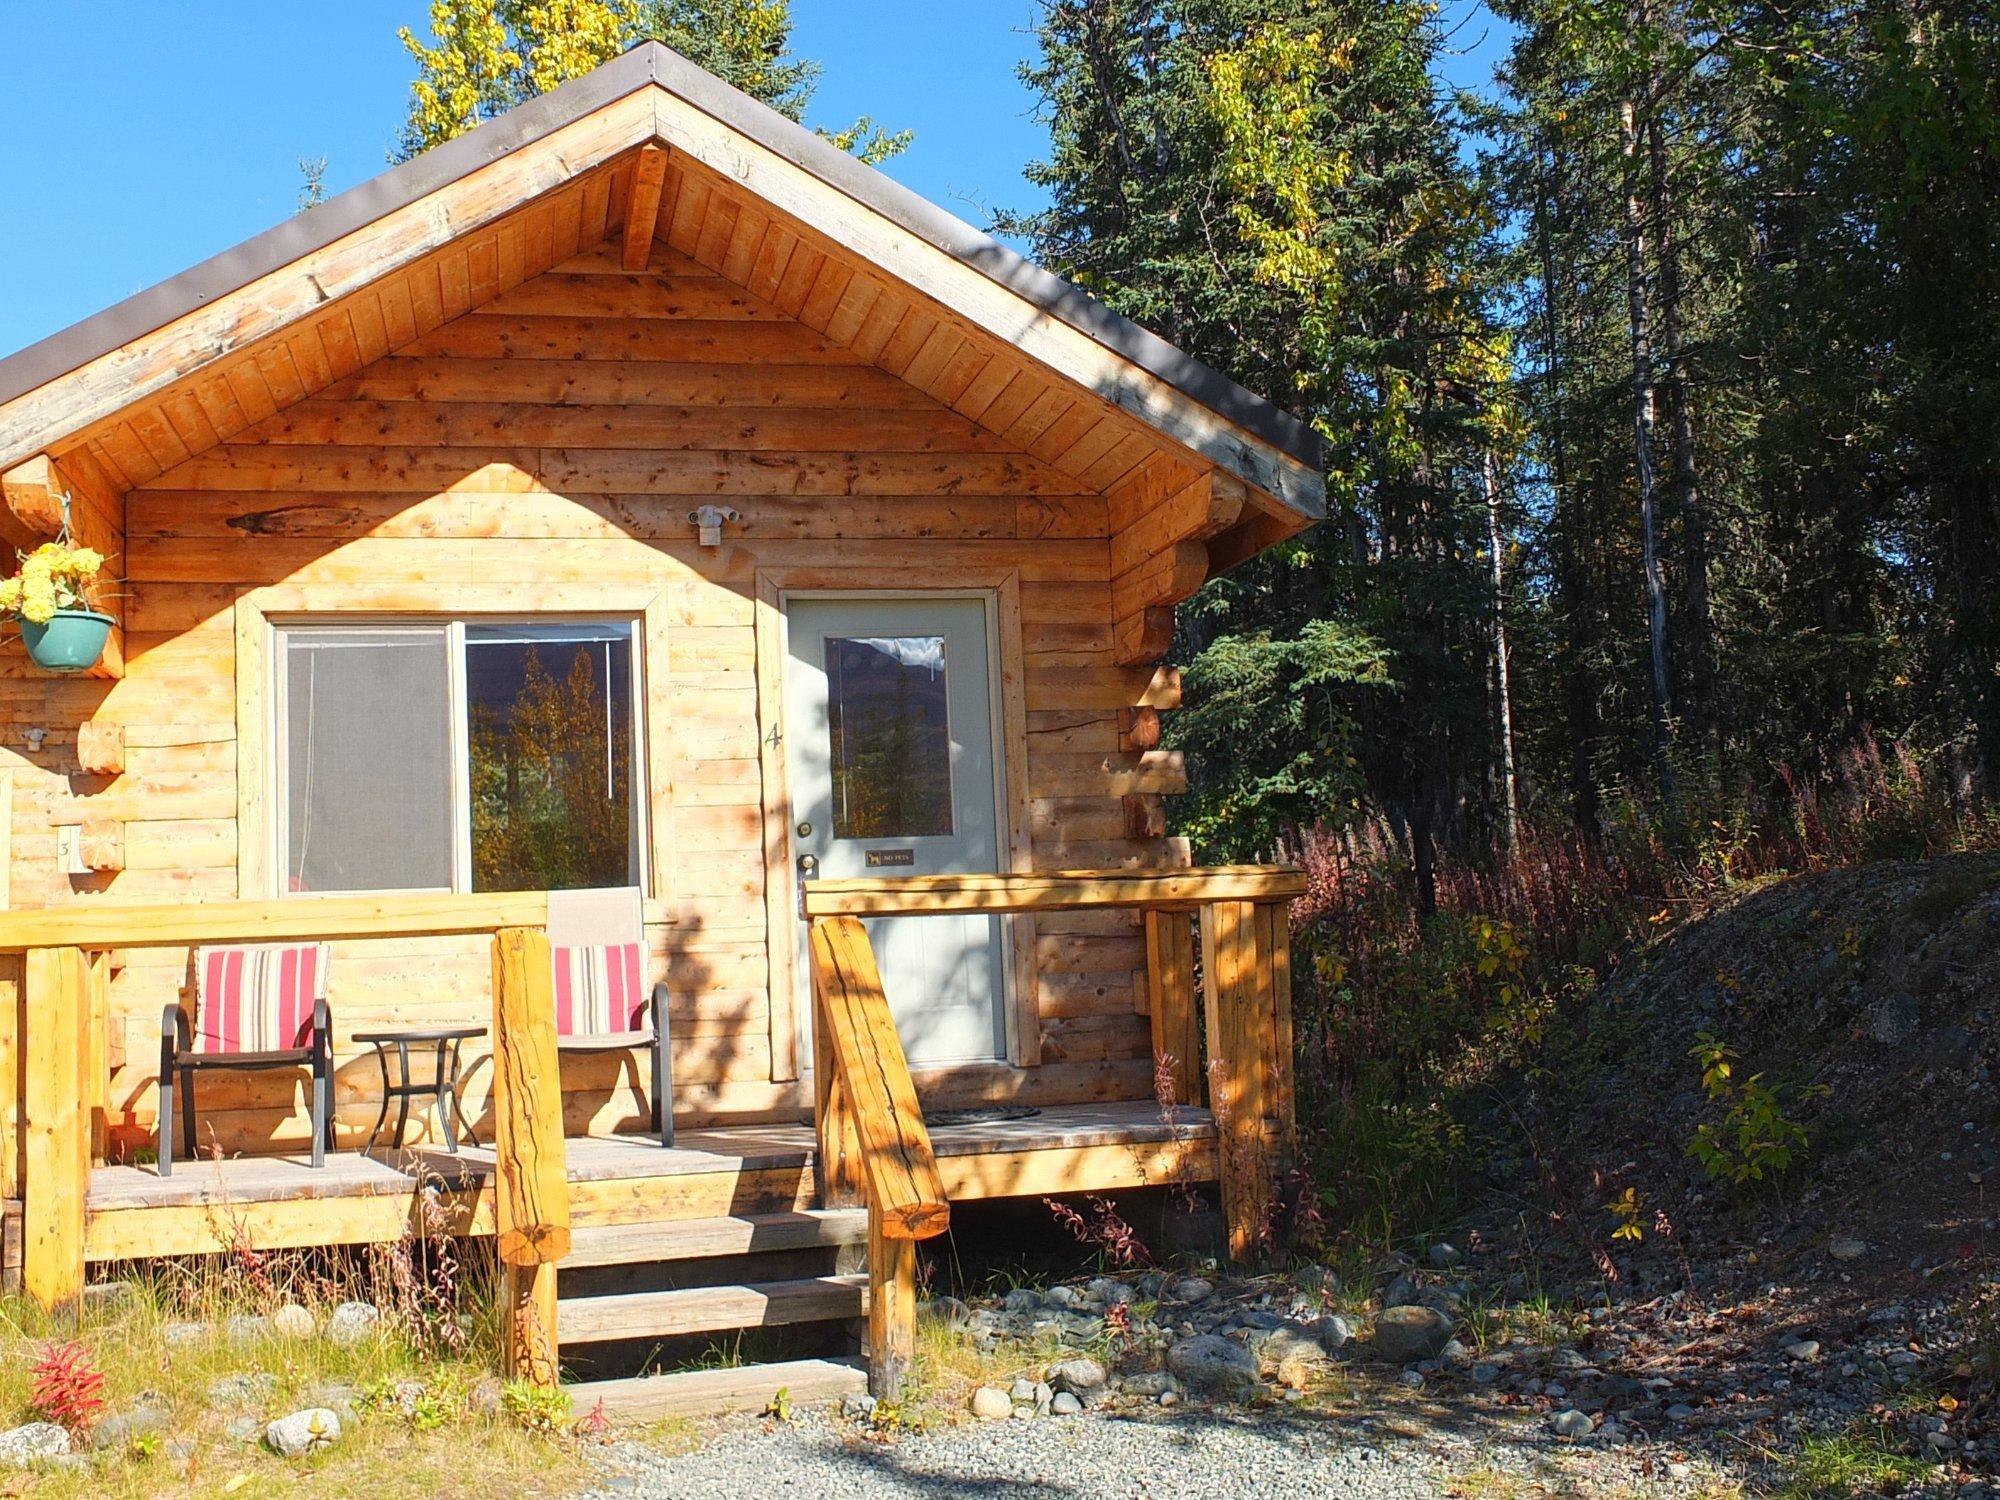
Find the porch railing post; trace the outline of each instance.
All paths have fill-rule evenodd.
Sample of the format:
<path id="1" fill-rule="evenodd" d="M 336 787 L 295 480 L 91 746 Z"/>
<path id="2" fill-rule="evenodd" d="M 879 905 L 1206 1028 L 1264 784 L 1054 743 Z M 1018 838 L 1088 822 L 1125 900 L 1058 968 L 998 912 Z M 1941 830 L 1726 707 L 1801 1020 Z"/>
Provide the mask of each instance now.
<path id="1" fill-rule="evenodd" d="M 90 1088 L 86 1073 L 91 1054 L 87 1039 L 91 1011 L 90 964 L 81 948 L 35 948 L 26 953 L 23 1104 L 25 1144 L 23 1168 L 23 1290 L 47 1310 L 70 1309 L 81 1296 L 85 1278 L 84 1236 L 90 1160 Z"/>
<path id="2" fill-rule="evenodd" d="M 1218 1170 L 1231 1259 L 1243 1262 L 1254 1258 L 1263 1239 L 1271 1205 L 1272 1176 L 1266 1143 L 1266 1122 L 1271 1093 L 1270 1060 L 1274 1053 L 1272 972 L 1258 938 L 1257 906 L 1248 901 L 1224 900 L 1205 905 L 1201 918 L 1206 998 L 1211 1107 L 1218 1135 Z"/>
<path id="3" fill-rule="evenodd" d="M 556 1263 L 570 1251 L 571 1235 L 561 1088 L 556 1043 L 550 944 L 544 932 L 512 927 L 496 932 L 493 941 L 495 1182 L 497 1252 L 501 1265 L 505 1374 L 551 1388 L 559 1382 Z"/>
<path id="4" fill-rule="evenodd" d="M 1146 994 L 1155 1064 L 1163 1060 L 1175 1103 L 1197 1108 L 1202 1102 L 1199 1017 L 1195 993 L 1193 922 L 1187 909 L 1149 909 L 1144 913 L 1147 963 Z"/>

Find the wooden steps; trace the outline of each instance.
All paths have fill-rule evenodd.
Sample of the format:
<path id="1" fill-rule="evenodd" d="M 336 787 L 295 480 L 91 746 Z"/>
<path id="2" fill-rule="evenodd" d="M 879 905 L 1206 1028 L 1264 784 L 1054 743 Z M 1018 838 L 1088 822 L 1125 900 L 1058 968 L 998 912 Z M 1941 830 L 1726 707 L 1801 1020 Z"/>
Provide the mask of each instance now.
<path id="1" fill-rule="evenodd" d="M 866 1390 L 865 1367 L 860 1359 L 803 1359 L 724 1369 L 703 1370 L 574 1384 L 566 1387 L 575 1415 L 584 1416 L 601 1404 L 607 1416 L 626 1421 L 650 1421 L 678 1415 L 706 1415 L 742 1410 L 763 1410 L 782 1389 L 791 1405 L 804 1406 L 827 1402 Z"/>
<path id="2" fill-rule="evenodd" d="M 564 1345 L 630 1338 L 672 1337 L 858 1317 L 866 1313 L 867 1275 L 846 1275 L 561 1299 L 557 1305 L 557 1338 Z"/>
<path id="3" fill-rule="evenodd" d="M 868 1234 L 866 1209 L 800 1211 L 679 1221 L 666 1226 L 651 1222 L 576 1227 L 564 1267 L 582 1267 L 660 1262 L 862 1244 Z"/>

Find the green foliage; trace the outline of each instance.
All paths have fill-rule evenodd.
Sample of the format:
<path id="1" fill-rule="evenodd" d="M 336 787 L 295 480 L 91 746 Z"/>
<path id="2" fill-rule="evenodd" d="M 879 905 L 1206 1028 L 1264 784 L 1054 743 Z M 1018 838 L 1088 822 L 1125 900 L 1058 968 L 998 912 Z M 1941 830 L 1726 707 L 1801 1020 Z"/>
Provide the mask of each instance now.
<path id="1" fill-rule="evenodd" d="M 397 155 L 406 160 L 524 101 L 580 76 L 645 39 L 659 40 L 715 75 L 795 120 L 802 118 L 813 94 L 820 66 L 790 54 L 791 0 L 433 0 L 428 43 L 404 27 L 398 35 L 419 68 Z M 912 133 L 886 131 L 865 116 L 843 131 L 821 131 L 825 139 L 875 165 L 907 149 Z"/>
<path id="2" fill-rule="evenodd" d="M 1374 641 L 1335 620 L 1307 621 L 1297 639 L 1226 636 L 1212 643 L 1187 669 L 1184 679 L 1187 707 L 1170 721 L 1169 744 L 1185 750 L 1196 770 L 1194 793 L 1176 809 L 1181 824 L 1206 849 L 1228 858 L 1249 858 L 1273 847 L 1289 832 L 1358 805 L 1363 792 L 1348 690 L 1358 686 L 1387 686 L 1386 654 Z"/>
<path id="3" fill-rule="evenodd" d="M 1786 1461 L 1786 1481 L 1779 1493 L 1786 1500 L 1824 1500 L 1828 1497 L 1883 1495 L 1922 1478 L 1931 1466 L 1901 1450 L 1887 1425 L 1875 1419 L 1864 1419 L 1837 1433 L 1808 1434 Z"/>
<path id="4" fill-rule="evenodd" d="M 1710 1032 L 1702 1032 L 1690 1054 L 1700 1063 L 1702 1087 L 1710 1103 L 1723 1106 L 1723 1121 L 1701 1123 L 1688 1149 L 1711 1178 L 1738 1186 L 1783 1178 L 1804 1151 L 1808 1140 L 1804 1127 L 1786 1115 L 1778 1088 L 1765 1082 L 1762 1073 L 1739 1079 L 1735 1073 L 1738 1051 Z M 1824 1088 L 1807 1091 L 1801 1098 L 1824 1092 Z"/>
<path id="5" fill-rule="evenodd" d="M 561 1386 L 545 1387 L 524 1379 L 509 1380 L 502 1389 L 501 1406 L 503 1414 L 522 1430 L 541 1437 L 566 1437 L 573 1427 L 569 1394 Z"/>

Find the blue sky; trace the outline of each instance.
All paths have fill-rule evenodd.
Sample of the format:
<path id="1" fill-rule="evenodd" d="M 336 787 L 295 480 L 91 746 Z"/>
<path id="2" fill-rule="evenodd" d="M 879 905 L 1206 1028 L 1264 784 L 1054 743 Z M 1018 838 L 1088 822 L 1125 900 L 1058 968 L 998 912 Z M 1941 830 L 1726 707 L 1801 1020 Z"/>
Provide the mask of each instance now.
<path id="1" fill-rule="evenodd" d="M 9 231 L 0 235 L 0 355 L 13 351 L 270 226 L 294 210 L 301 158 L 326 156 L 328 191 L 347 189 L 382 170 L 402 116 L 412 64 L 395 37 L 398 26 L 427 27 L 428 0 L 344 0 L 332 5 L 283 0 L 104 0 L 78 7 L 0 0 L 0 50 L 10 83 L 0 99 L 0 201 L 11 206 Z M 1033 208 L 1038 201 L 1020 168 L 1046 145 L 1015 67 L 1030 52 L 1035 0 L 794 0 L 794 50 L 825 65 L 810 122 L 842 126 L 861 114 L 917 133 L 914 147 L 888 169 L 908 186 L 977 224 L 992 207 Z M 1452 83 L 1483 86 L 1505 41 L 1474 0 L 1446 0 L 1456 54 L 1445 65 Z"/>

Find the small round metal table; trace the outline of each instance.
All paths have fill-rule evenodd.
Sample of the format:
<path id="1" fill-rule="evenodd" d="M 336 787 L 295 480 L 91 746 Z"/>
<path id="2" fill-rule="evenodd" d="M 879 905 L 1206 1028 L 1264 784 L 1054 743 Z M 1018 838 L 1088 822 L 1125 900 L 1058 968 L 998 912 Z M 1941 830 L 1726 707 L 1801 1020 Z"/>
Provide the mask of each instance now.
<path id="1" fill-rule="evenodd" d="M 447 1150 L 456 1154 L 462 1117 L 458 1091 L 460 1080 L 460 1047 L 463 1041 L 485 1034 L 482 1025 L 428 1028 L 410 1028 L 355 1033 L 354 1041 L 373 1045 L 382 1076 L 382 1105 L 362 1153 L 372 1151 L 386 1121 L 392 1099 L 399 1105 L 393 1145 L 402 1147 L 412 1097 L 435 1099 Z M 411 1048 L 433 1047 L 432 1068 L 429 1078 L 412 1078 Z M 391 1081 L 390 1060 L 392 1050 L 398 1062 L 397 1081 Z"/>

